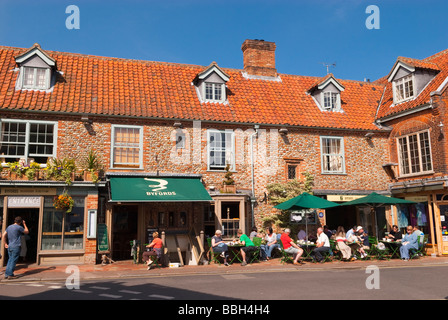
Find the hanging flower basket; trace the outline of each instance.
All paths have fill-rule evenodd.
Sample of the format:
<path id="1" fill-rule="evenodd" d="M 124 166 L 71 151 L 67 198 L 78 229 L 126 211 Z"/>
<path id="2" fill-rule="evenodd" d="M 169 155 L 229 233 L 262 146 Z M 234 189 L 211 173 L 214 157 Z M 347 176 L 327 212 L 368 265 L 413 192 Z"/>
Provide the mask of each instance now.
<path id="1" fill-rule="evenodd" d="M 62 194 L 54 197 L 54 201 L 53 204 L 56 209 L 64 211 L 70 214 L 74 205 L 74 201 L 72 197 L 66 193 L 64 193 Z"/>

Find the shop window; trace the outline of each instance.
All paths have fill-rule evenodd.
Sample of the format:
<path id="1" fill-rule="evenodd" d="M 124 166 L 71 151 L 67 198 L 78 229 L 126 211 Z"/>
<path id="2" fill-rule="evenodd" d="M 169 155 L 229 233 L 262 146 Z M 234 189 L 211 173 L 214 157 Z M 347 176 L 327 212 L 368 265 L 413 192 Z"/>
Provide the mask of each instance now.
<path id="1" fill-rule="evenodd" d="M 142 127 L 134 126 L 112 126 L 112 168 L 141 168 L 142 164 Z"/>
<path id="2" fill-rule="evenodd" d="M 75 204 L 71 213 L 68 213 L 54 209 L 52 206 L 52 198 L 48 197 L 48 201 L 45 202 L 42 225 L 42 229 L 41 250 L 79 250 L 83 249 L 84 228 L 84 197 L 73 197 Z"/>
<path id="3" fill-rule="evenodd" d="M 417 133 L 397 138 L 399 152 L 400 176 L 424 173 L 432 173 L 432 162 L 431 155 L 429 131 L 425 131 Z"/>
<path id="4" fill-rule="evenodd" d="M 46 163 L 49 157 L 54 157 L 56 152 L 56 140 L 55 133 L 56 122 L 45 122 L 2 119 L 1 127 L 0 150 L 1 157 L 7 162 L 13 162 L 17 161 L 21 158 L 29 159 L 30 158 L 39 163 Z"/>

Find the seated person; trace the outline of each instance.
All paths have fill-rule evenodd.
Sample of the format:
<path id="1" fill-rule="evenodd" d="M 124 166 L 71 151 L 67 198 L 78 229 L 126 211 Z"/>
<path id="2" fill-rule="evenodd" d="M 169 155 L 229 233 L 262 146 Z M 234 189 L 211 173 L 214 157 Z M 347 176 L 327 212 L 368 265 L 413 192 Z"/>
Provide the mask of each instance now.
<path id="1" fill-rule="evenodd" d="M 239 241 L 243 246 L 240 250 L 243 262 L 242 262 L 241 266 L 246 266 L 247 264 L 247 256 L 252 252 L 256 250 L 256 247 L 247 235 L 245 235 L 241 229 L 238 229 L 237 234 L 238 238 L 239 236 Z"/>
<path id="2" fill-rule="evenodd" d="M 400 251 L 401 259 L 405 260 L 409 260 L 409 251 L 412 250 L 418 250 L 418 245 L 419 247 L 417 236 L 414 232 L 413 227 L 408 225 L 407 230 L 407 234 L 403 237 L 402 242 L 402 246 L 401 244 Z"/>
<path id="3" fill-rule="evenodd" d="M 148 270 L 150 270 L 151 266 L 154 262 L 151 258 L 152 256 L 156 256 L 159 260 L 162 255 L 163 242 L 159 236 L 158 232 L 154 232 L 153 235 L 153 240 L 150 244 L 145 247 L 148 248 L 153 248 L 153 250 L 144 252 L 143 255 L 142 259 L 147 262 Z"/>
<path id="4" fill-rule="evenodd" d="M 402 239 L 402 234 L 399 229 L 397 225 L 393 225 L 391 230 L 388 235 L 387 238 L 392 240 L 393 241 L 397 241 Z"/>
<path id="5" fill-rule="evenodd" d="M 256 227 L 254 226 L 251 230 L 251 232 L 249 236 L 249 237 L 252 241 L 254 237 L 261 237 L 263 236 L 259 233 L 258 232 Z"/>
<path id="6" fill-rule="evenodd" d="M 296 244 L 294 242 L 290 237 L 290 232 L 291 232 L 289 228 L 286 228 L 281 236 L 280 240 L 282 243 L 284 251 L 287 253 L 293 254 L 293 264 L 299 264 L 298 259 L 302 256 L 303 252 L 303 249 L 301 248 Z"/>
<path id="7" fill-rule="evenodd" d="M 323 228 L 319 227 L 317 230 L 317 236 L 316 247 L 313 251 L 313 254 L 314 258 L 317 262 L 321 262 L 323 259 L 321 252 L 330 252 L 330 244 L 328 236 L 323 232 Z"/>
<path id="8" fill-rule="evenodd" d="M 277 235 L 273 231 L 272 227 L 270 227 L 266 229 L 266 234 L 265 238 L 266 244 L 262 245 L 261 248 L 263 253 L 263 257 L 267 260 L 271 259 L 272 252 L 274 248 L 278 248 L 277 239 Z"/>
<path id="9" fill-rule="evenodd" d="M 212 238 L 211 240 L 211 244 L 213 252 L 217 252 L 221 253 L 221 257 L 223 257 L 224 261 L 224 265 L 226 266 L 230 265 L 227 263 L 228 253 L 228 247 L 226 243 L 222 240 L 222 231 L 220 230 L 216 230 L 215 234 Z"/>
<path id="10" fill-rule="evenodd" d="M 298 240 L 306 240 L 306 232 L 304 230 L 300 230 L 298 234 Z"/>

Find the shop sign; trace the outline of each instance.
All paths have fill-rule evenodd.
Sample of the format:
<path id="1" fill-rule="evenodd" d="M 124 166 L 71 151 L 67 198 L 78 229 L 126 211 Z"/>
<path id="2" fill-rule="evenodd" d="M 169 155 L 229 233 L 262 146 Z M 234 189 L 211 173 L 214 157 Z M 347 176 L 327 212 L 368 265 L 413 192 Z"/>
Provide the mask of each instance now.
<path id="1" fill-rule="evenodd" d="M 409 200 L 412 201 L 419 203 L 423 202 L 427 202 L 428 201 L 428 197 L 426 196 L 407 196 L 406 195 L 405 200 Z"/>
<path id="2" fill-rule="evenodd" d="M 39 208 L 41 205 L 41 197 L 38 197 L 24 196 L 22 197 L 8 197 L 8 208 Z"/>
<path id="3" fill-rule="evenodd" d="M 367 196 L 365 195 L 327 195 L 327 199 L 328 201 L 339 202 L 346 202 L 358 199 Z"/>
<path id="4" fill-rule="evenodd" d="M 0 195 L 37 195 L 41 196 L 50 195 L 56 195 L 56 188 L 16 188 L 6 187 L 4 188 L 0 188 Z"/>

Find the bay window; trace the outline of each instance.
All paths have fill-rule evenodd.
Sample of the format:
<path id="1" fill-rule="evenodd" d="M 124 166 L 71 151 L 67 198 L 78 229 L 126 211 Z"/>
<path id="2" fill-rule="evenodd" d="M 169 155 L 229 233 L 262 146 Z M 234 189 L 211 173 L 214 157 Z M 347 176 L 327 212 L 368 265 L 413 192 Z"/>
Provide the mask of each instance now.
<path id="1" fill-rule="evenodd" d="M 431 173 L 433 169 L 432 164 L 429 130 L 425 131 L 411 134 L 397 138 L 398 146 L 399 160 L 400 176 L 424 173 Z"/>

